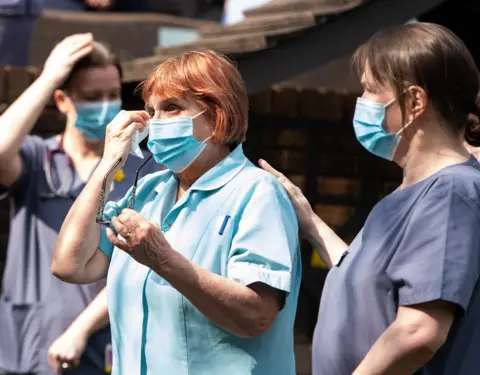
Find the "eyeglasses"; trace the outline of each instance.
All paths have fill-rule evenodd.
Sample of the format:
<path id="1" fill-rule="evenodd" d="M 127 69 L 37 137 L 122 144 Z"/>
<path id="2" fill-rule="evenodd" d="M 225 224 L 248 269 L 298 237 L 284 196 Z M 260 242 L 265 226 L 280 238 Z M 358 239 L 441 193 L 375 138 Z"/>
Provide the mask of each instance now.
<path id="1" fill-rule="evenodd" d="M 111 221 L 107 221 L 103 220 L 103 217 L 105 205 L 105 195 L 107 180 L 110 175 L 120 163 L 122 159 L 120 158 L 112 167 L 107 173 L 104 177 L 101 191 L 100 196 L 98 210 L 97 208 L 96 223 L 101 225 L 109 227 L 113 229 L 113 225 Z M 135 202 L 136 196 L 136 190 L 140 171 L 153 156 L 151 153 L 148 158 L 142 163 L 136 171 L 135 178 L 130 199 L 129 200 L 128 208 L 133 210 Z"/>

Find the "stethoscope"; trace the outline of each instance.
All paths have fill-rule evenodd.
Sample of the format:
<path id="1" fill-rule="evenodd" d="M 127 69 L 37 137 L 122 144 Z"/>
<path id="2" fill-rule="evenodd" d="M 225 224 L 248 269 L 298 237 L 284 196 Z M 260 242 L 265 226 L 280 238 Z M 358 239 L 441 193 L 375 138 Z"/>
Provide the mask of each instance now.
<path id="1" fill-rule="evenodd" d="M 40 197 L 45 198 L 73 198 L 72 194 L 70 193 L 74 180 L 74 176 L 73 163 L 70 157 L 66 153 L 63 147 L 63 134 L 62 134 L 57 148 L 48 150 L 45 156 L 44 167 L 47 185 L 50 192 L 44 192 L 39 194 Z M 53 156 L 58 153 L 65 155 L 67 159 L 67 167 L 70 172 L 65 174 L 65 178 L 60 177 L 60 176 L 64 174 L 59 174 L 60 186 L 56 188 L 53 182 L 52 175 L 52 161 L 54 157 Z M 96 165 L 92 172 L 96 169 Z"/>

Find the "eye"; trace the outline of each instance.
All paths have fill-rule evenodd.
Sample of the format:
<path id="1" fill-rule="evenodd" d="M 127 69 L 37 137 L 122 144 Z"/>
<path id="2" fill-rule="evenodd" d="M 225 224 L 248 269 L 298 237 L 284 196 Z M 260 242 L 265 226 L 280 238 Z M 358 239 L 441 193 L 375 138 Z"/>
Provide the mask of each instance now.
<path id="1" fill-rule="evenodd" d="M 109 99 L 112 100 L 120 99 L 121 95 L 119 90 L 118 92 L 116 89 L 116 91 L 112 91 L 109 95 Z"/>
<path id="2" fill-rule="evenodd" d="M 102 101 L 102 95 L 94 94 L 90 94 L 92 95 L 86 95 L 84 98 L 85 100 L 89 102 L 93 102 Z"/>
<path id="3" fill-rule="evenodd" d="M 179 111 L 180 109 L 180 107 L 174 104 L 168 104 L 165 109 L 166 112 L 172 112 Z"/>

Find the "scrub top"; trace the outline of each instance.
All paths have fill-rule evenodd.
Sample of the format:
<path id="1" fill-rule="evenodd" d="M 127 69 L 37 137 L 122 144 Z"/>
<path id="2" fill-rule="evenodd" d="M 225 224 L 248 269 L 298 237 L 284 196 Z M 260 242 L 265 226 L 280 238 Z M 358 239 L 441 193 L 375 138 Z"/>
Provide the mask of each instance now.
<path id="1" fill-rule="evenodd" d="M 261 282 L 286 293 L 286 300 L 273 325 L 266 333 L 254 338 L 241 338 L 227 332 L 208 319 L 164 279 L 119 249 L 114 249 L 102 231 L 99 247 L 111 260 L 107 280 L 107 288 L 113 347 L 113 371 L 114 375 L 147 374 L 192 375 L 222 374 L 235 375 L 295 375 L 293 330 L 301 272 L 297 219 L 289 198 L 277 180 L 247 160 L 240 145 L 222 161 L 198 179 L 176 204 L 178 180 L 170 170 L 146 176 L 139 184 L 135 209 L 148 219 L 159 223 L 167 239 L 175 250 L 194 263 L 212 272 L 245 285 Z M 105 220 L 117 215 L 128 205 L 128 195 L 119 202 L 107 204 Z"/>
<path id="2" fill-rule="evenodd" d="M 28 64 L 30 44 L 34 32 L 36 20 L 41 14 L 41 0 L 0 0 L 0 65 L 26 66 Z"/>
<path id="3" fill-rule="evenodd" d="M 0 0 L 0 16 L 25 17 L 38 17 L 41 13 L 43 2 L 45 0 Z"/>
<path id="4" fill-rule="evenodd" d="M 480 373 L 480 358 L 478 353 L 480 342 L 480 288 L 479 284 L 480 262 L 480 164 L 472 157 L 467 162 L 445 168 L 432 176 L 416 184 L 397 190 L 379 202 L 369 215 L 362 230 L 353 242 L 343 260 L 329 272 L 323 292 L 313 344 L 313 375 L 351 375 L 376 341 L 395 319 L 398 306 L 414 305 L 442 299 L 456 305 L 456 314 L 446 342 L 429 362 L 415 374 L 420 375 L 472 375 Z"/>
<path id="5" fill-rule="evenodd" d="M 11 203 L 11 217 L 9 239 L 2 293 L 0 297 L 0 371 L 19 373 L 31 372 L 40 375 L 54 375 L 47 363 L 47 353 L 49 346 L 53 343 L 96 296 L 105 285 L 105 281 L 84 285 L 67 284 L 52 275 L 50 268 L 57 236 L 63 222 L 75 199 L 79 195 L 85 184 L 69 165 L 67 156 L 62 152 L 55 152 L 51 159 L 51 173 L 53 185 L 58 188 L 62 181 L 72 180 L 66 196 L 60 197 L 53 195 L 47 183 L 45 168 L 47 153 L 60 149 L 57 138 L 44 139 L 34 136 L 27 136 L 20 151 L 22 162 L 22 174 L 16 184 L 8 189 L 3 188 L 4 197 L 9 196 Z M 92 336 L 81 365 L 75 372 L 82 371 L 89 374 L 104 374 L 105 347 L 110 341 L 110 331 L 106 329 Z M 125 176 L 116 179 L 111 196 L 118 199 L 123 196 L 133 184 L 135 171 L 143 161 L 136 157 L 129 157 L 123 171 Z M 141 171 L 146 174 L 160 169 L 158 165 L 152 161 Z"/>

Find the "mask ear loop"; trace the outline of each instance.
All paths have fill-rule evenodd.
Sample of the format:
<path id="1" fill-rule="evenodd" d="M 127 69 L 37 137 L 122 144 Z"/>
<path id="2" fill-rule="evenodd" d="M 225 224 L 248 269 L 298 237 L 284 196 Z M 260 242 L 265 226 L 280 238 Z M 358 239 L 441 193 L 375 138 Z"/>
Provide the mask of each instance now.
<path id="1" fill-rule="evenodd" d="M 396 134 L 397 135 L 399 135 L 407 128 L 412 124 L 413 124 L 414 120 L 411 121 L 399 130 Z M 406 94 L 404 93 L 408 91 L 408 89 L 405 89 L 402 93 L 403 94 L 401 95 Z"/>
<path id="2" fill-rule="evenodd" d="M 400 135 L 404 130 L 412 124 L 413 124 L 414 120 L 412 120 L 396 133 L 396 135 Z"/>
<path id="3" fill-rule="evenodd" d="M 206 109 L 202 111 L 191 117 L 192 120 L 198 117 L 207 111 L 206 110 Z"/>
<path id="4" fill-rule="evenodd" d="M 201 115 L 206 112 L 206 109 L 204 109 L 204 110 L 193 116 L 190 118 L 193 120 Z M 206 138 L 206 139 L 201 142 L 203 143 L 207 143 L 213 136 L 212 134 L 211 136 Z"/>

